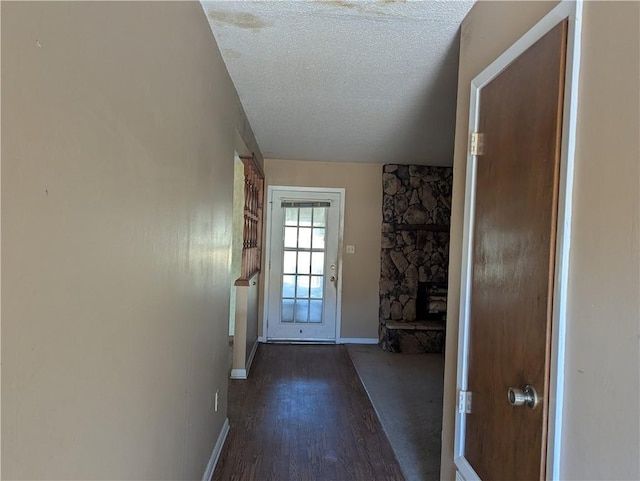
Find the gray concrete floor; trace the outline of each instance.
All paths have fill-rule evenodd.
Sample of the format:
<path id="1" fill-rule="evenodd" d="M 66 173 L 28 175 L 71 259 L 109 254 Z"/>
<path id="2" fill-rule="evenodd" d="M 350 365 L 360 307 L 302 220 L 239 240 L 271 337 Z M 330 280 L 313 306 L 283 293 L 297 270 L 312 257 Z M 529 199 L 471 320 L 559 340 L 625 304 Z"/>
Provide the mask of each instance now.
<path id="1" fill-rule="evenodd" d="M 387 353 L 375 345 L 348 345 L 348 351 L 381 422 L 407 481 L 438 481 L 440 474 L 441 433 L 444 362 L 444 354 L 413 354 Z"/>

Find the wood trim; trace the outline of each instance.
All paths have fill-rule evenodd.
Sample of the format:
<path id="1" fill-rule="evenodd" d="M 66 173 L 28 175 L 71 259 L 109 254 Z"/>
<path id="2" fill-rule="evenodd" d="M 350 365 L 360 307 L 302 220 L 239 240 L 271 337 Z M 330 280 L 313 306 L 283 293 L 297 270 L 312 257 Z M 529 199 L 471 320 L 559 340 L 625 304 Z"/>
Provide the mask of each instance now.
<path id="1" fill-rule="evenodd" d="M 250 286 L 250 279 L 259 272 L 261 267 L 262 249 L 263 212 L 264 202 L 264 175 L 256 159 L 255 154 L 249 157 L 240 157 L 244 167 L 244 217 L 243 240 L 241 271 L 241 277 L 235 281 L 235 286 Z"/>
<path id="2" fill-rule="evenodd" d="M 235 281 L 234 285 L 238 287 L 248 287 L 252 285 L 255 285 L 257 282 L 256 276 L 259 274 L 260 270 L 258 270 L 252 275 L 248 278 L 242 278 L 244 277 L 239 278 Z"/>

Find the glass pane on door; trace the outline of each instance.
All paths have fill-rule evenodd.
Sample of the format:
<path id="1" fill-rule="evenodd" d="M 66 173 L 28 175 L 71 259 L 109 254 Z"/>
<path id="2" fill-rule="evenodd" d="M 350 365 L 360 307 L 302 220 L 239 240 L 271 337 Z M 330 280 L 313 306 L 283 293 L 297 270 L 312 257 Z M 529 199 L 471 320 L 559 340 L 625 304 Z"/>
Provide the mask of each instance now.
<path id="1" fill-rule="evenodd" d="M 297 207 L 285 206 L 284 225 L 282 293 L 281 304 L 281 323 L 322 323 L 324 295 L 323 289 L 324 283 L 325 239 L 327 207 Z"/>

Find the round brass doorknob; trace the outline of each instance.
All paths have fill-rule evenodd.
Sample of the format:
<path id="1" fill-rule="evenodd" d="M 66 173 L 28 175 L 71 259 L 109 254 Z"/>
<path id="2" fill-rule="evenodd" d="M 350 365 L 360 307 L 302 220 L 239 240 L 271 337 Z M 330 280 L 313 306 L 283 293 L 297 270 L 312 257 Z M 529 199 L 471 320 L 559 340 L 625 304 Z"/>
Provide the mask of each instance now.
<path id="1" fill-rule="evenodd" d="M 535 409 L 539 402 L 539 398 L 535 389 L 532 385 L 528 385 L 522 390 L 517 388 L 509 387 L 508 392 L 508 397 L 509 403 L 513 406 L 521 406 L 525 405 L 531 409 Z"/>

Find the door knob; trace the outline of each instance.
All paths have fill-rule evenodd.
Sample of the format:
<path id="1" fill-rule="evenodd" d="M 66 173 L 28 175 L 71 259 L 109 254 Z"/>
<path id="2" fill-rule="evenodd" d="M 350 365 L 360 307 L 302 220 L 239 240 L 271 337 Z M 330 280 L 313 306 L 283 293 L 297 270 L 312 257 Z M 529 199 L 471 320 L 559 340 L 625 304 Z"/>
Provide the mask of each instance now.
<path id="1" fill-rule="evenodd" d="M 508 390 L 508 397 L 509 403 L 513 406 L 521 406 L 525 405 L 531 409 L 535 409 L 539 402 L 539 398 L 535 389 L 530 385 L 526 385 L 524 390 L 516 388 L 510 387 Z"/>

